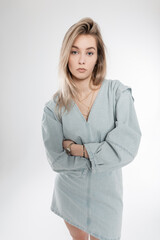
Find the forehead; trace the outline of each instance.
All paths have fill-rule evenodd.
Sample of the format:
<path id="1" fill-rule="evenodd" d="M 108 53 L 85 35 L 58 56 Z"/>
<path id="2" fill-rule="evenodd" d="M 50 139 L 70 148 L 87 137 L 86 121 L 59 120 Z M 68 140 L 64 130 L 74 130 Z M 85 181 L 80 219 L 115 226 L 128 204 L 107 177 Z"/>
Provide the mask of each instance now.
<path id="1" fill-rule="evenodd" d="M 75 46 L 79 48 L 80 49 L 84 49 L 88 48 L 93 47 L 96 49 L 96 41 L 95 37 L 94 37 L 90 35 L 79 35 L 74 41 L 72 45 L 72 47 Z"/>

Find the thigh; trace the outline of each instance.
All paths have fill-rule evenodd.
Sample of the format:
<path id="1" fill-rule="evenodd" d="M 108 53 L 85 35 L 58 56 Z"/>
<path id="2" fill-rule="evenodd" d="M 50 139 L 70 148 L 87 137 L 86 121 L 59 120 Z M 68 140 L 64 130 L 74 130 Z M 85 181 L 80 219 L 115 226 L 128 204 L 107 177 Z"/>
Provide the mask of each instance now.
<path id="1" fill-rule="evenodd" d="M 65 223 L 69 231 L 72 238 L 74 239 L 81 240 L 81 239 L 84 240 L 88 240 L 89 234 L 78 228 L 72 225 L 66 221 L 64 220 Z"/>
<path id="2" fill-rule="evenodd" d="M 100 239 L 93 237 L 95 236 L 90 235 L 90 240 L 98 240 Z"/>

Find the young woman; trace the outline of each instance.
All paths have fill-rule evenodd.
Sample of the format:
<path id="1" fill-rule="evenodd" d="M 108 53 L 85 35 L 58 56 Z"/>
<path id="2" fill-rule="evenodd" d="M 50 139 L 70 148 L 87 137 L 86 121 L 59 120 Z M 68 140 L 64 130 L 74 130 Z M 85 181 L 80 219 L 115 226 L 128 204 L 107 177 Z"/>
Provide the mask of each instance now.
<path id="1" fill-rule="evenodd" d="M 123 201 L 122 167 L 130 163 L 136 156 L 139 148 L 141 137 L 141 133 L 134 105 L 134 101 L 131 88 L 124 84 L 119 80 L 105 79 L 106 71 L 105 45 L 103 42 L 99 27 L 91 18 L 84 18 L 69 28 L 63 40 L 60 56 L 59 67 L 59 73 L 60 85 L 59 89 L 50 100 L 45 103 L 42 120 L 42 134 L 47 158 L 53 170 L 58 173 L 56 177 L 52 200 L 51 209 L 54 213 L 63 218 L 73 240 L 88 240 L 90 235 L 90 240 L 119 240 L 121 236 Z"/>

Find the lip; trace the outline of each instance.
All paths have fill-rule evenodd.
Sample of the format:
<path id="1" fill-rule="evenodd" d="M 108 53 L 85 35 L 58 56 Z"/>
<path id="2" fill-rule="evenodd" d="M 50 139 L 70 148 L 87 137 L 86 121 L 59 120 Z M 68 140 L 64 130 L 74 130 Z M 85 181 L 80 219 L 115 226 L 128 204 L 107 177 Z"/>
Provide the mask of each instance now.
<path id="1" fill-rule="evenodd" d="M 78 68 L 77 70 L 80 72 L 85 72 L 87 70 L 84 68 Z"/>

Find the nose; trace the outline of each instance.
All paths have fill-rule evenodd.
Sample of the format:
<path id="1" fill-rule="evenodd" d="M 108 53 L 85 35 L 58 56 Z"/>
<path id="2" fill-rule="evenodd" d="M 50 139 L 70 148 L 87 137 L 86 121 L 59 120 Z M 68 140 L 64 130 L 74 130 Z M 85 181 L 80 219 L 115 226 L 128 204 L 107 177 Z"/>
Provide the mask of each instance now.
<path id="1" fill-rule="evenodd" d="M 86 60 L 85 61 L 85 57 L 84 54 L 80 54 L 79 57 L 79 64 L 84 64 Z"/>

